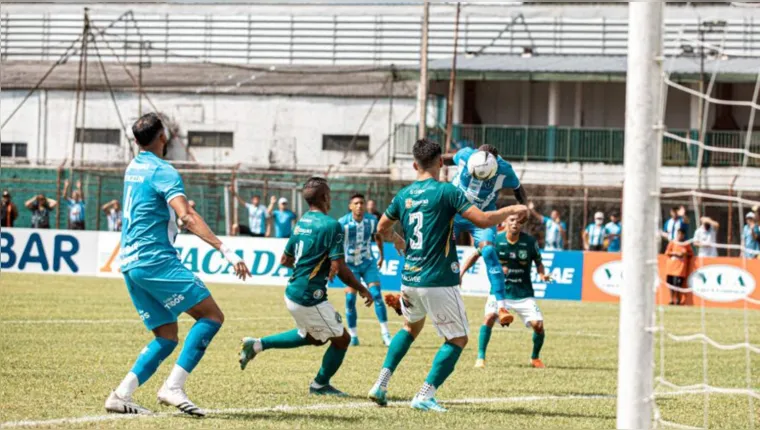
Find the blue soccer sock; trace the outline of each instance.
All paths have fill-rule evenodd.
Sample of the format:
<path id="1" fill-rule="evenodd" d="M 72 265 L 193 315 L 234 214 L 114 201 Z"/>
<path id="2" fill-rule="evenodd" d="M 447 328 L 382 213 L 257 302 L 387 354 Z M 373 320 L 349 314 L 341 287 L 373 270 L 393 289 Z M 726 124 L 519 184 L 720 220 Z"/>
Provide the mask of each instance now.
<path id="1" fill-rule="evenodd" d="M 380 286 L 373 286 L 368 289 L 373 299 L 374 303 L 375 312 L 379 322 L 382 323 L 387 323 L 388 318 L 387 315 L 387 309 L 383 299 Z"/>
<path id="2" fill-rule="evenodd" d="M 260 340 L 261 344 L 262 350 L 273 349 L 289 349 L 304 346 L 309 344 L 305 337 L 300 337 L 298 329 L 294 329 L 292 330 L 264 337 Z"/>
<path id="3" fill-rule="evenodd" d="M 332 376 L 334 376 L 337 371 L 340 367 L 343 361 L 347 351 L 347 349 L 340 349 L 331 344 L 328 348 L 323 356 L 322 365 L 317 375 L 314 380 L 315 383 L 321 386 L 328 385 Z"/>
<path id="4" fill-rule="evenodd" d="M 482 359 L 485 360 L 487 347 L 492 333 L 492 327 L 485 325 L 481 325 L 478 342 L 478 359 Z"/>
<path id="5" fill-rule="evenodd" d="M 208 346 L 223 324 L 206 318 L 200 318 L 193 326 L 185 339 L 183 348 L 176 364 L 190 374 L 203 357 Z"/>
<path id="6" fill-rule="evenodd" d="M 134 364 L 130 372 L 116 390 L 117 394 L 125 398 L 129 398 L 136 388 L 146 382 L 155 372 L 159 366 L 173 351 L 176 347 L 178 342 L 160 337 L 156 337 L 144 347 Z"/>
<path id="7" fill-rule="evenodd" d="M 506 299 L 505 278 L 497 253 L 493 245 L 490 244 L 483 247 L 480 252 L 486 264 L 488 278 L 490 286 L 490 294 L 495 296 L 498 301 Z"/>
<path id="8" fill-rule="evenodd" d="M 446 342 L 441 347 L 435 357 L 430 371 L 425 381 L 428 384 L 435 390 L 441 386 L 454 370 L 463 349 L 456 345 Z"/>
<path id="9" fill-rule="evenodd" d="M 348 328 L 348 330 L 352 337 L 356 337 L 357 318 L 358 318 L 356 306 L 357 296 L 356 292 L 346 292 L 346 317 Z"/>

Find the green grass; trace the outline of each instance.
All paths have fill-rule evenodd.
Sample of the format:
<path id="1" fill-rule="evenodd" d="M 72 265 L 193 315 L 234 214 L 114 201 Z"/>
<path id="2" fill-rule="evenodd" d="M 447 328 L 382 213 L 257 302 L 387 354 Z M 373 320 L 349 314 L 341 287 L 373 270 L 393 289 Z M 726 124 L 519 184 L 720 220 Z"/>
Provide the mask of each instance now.
<path id="1" fill-rule="evenodd" d="M 360 310 L 361 347 L 351 348 L 333 383 L 353 396 L 346 400 L 309 397 L 308 384 L 318 369 L 323 348 L 307 347 L 296 350 L 264 352 L 242 373 L 236 361 L 240 337 L 265 335 L 294 327 L 282 300 L 283 289 L 211 284 L 212 291 L 228 319 L 186 387 L 192 399 L 203 408 L 220 410 L 202 421 L 164 413 L 158 417 L 59 424 L 70 428 L 212 428 L 430 428 L 613 428 L 615 424 L 615 399 L 617 371 L 617 305 L 546 301 L 540 303 L 546 319 L 547 335 L 542 355 L 548 368 L 540 371 L 527 367 L 531 346 L 531 332 L 519 325 L 493 332 L 486 371 L 473 368 L 484 299 L 465 297 L 473 335 L 456 370 L 439 392 L 440 401 L 454 401 L 446 415 L 410 411 L 407 403 L 422 384 L 440 341 L 432 327 L 426 328 L 398 369 L 390 385 L 390 397 L 399 402 L 384 410 L 367 404 L 364 397 L 378 374 L 385 352 L 371 308 Z M 132 365 L 137 353 L 150 339 L 131 304 L 121 280 L 9 274 L 0 274 L 0 423 L 104 415 L 103 401 Z M 754 401 L 752 413 L 746 395 L 710 395 L 707 422 L 715 428 L 745 428 L 760 424 L 760 401 Z M 665 341 L 665 378 L 680 385 L 703 383 L 703 344 Z M 747 350 L 722 351 L 708 346 L 708 382 L 714 386 L 747 388 Z M 704 425 L 705 395 L 690 395 L 658 398 L 657 404 L 666 420 L 693 426 Z M 745 341 L 743 311 L 707 310 L 707 334 L 724 345 Z M 667 331 L 682 335 L 701 331 L 700 309 L 668 308 L 665 317 Z M 155 404 L 155 393 L 169 372 L 178 350 L 135 395 L 137 401 L 160 412 L 174 412 Z M 760 312 L 747 314 L 751 343 L 760 345 Z M 752 389 L 760 388 L 760 356 L 750 352 Z M 331 290 L 331 300 L 338 310 L 344 306 L 341 290 Z M 181 319 L 180 338 L 189 330 L 191 320 Z M 390 325 L 395 333 L 402 322 L 394 315 Z M 657 349 L 654 368 L 659 375 L 660 354 Z"/>

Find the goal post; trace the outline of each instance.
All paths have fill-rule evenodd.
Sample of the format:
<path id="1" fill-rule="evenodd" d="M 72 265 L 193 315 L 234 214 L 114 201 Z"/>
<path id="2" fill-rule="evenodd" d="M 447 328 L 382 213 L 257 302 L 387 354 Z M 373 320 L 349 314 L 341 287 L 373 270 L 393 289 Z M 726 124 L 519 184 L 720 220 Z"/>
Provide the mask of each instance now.
<path id="1" fill-rule="evenodd" d="M 658 239 L 656 235 L 659 210 L 659 181 L 662 141 L 661 113 L 662 101 L 663 19 L 664 2 L 630 2 L 629 8 L 628 49 L 626 91 L 625 137 L 623 203 L 623 232 L 629 232 L 623 240 L 622 252 L 623 278 L 620 305 L 617 414 L 617 427 L 621 429 L 643 429 L 652 427 L 653 395 L 653 311 L 657 274 L 656 268 Z"/>

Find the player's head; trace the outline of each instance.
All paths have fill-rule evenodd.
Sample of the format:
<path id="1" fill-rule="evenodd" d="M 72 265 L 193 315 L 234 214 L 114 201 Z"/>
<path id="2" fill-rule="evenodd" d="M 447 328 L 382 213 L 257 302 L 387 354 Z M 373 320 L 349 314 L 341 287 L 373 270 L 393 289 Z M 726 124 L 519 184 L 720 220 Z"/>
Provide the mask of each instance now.
<path id="1" fill-rule="evenodd" d="M 370 199 L 366 201 L 366 208 L 367 212 L 372 213 L 374 213 L 375 212 L 377 208 L 376 203 L 374 200 Z"/>
<path id="2" fill-rule="evenodd" d="M 555 209 L 551 211 L 550 215 L 551 219 L 556 220 L 560 219 L 561 214 L 560 213 L 558 210 Z"/>
<path id="3" fill-rule="evenodd" d="M 527 219 L 518 215 L 511 215 L 505 220 L 504 224 L 508 233 L 513 234 L 519 233 L 522 229 Z"/>
<path id="4" fill-rule="evenodd" d="M 259 195 L 253 195 L 251 199 L 251 203 L 255 206 L 257 206 L 259 205 L 261 200 Z"/>
<path id="5" fill-rule="evenodd" d="M 119 211 L 121 208 L 120 202 L 117 199 L 114 204 L 113 206 L 114 210 Z"/>
<path id="6" fill-rule="evenodd" d="M 678 217 L 678 213 L 679 209 L 678 207 L 671 207 L 670 212 L 670 214 L 671 218 L 675 218 L 674 219 Z"/>
<path id="7" fill-rule="evenodd" d="M 610 221 L 614 223 L 617 223 L 619 220 L 619 216 L 617 212 L 612 212 L 610 216 Z"/>
<path id="8" fill-rule="evenodd" d="M 2 193 L 2 201 L 7 204 L 8 203 L 11 201 L 11 197 L 10 193 L 6 190 L 5 189 Z"/>
<path id="9" fill-rule="evenodd" d="M 280 211 L 283 211 L 288 210 L 289 204 L 288 199 L 285 197 L 280 197 L 278 201 L 278 207 Z"/>
<path id="10" fill-rule="evenodd" d="M 366 203 L 365 196 L 360 193 L 356 193 L 351 196 L 349 203 L 349 209 L 355 217 L 361 219 L 366 211 Z"/>
<path id="11" fill-rule="evenodd" d="M 144 115 L 135 122 L 132 127 L 132 131 L 136 142 L 141 149 L 165 156 L 168 148 L 168 135 L 164 126 L 163 122 L 158 114 L 152 112 Z"/>
<path id="12" fill-rule="evenodd" d="M 330 189 L 326 179 L 319 177 L 311 177 L 304 183 L 302 194 L 305 199 L 311 208 L 315 208 L 326 212 L 330 210 Z"/>
<path id="13" fill-rule="evenodd" d="M 745 216 L 745 221 L 749 224 L 754 224 L 755 222 L 755 213 L 753 212 L 748 212 Z"/>
<path id="14" fill-rule="evenodd" d="M 431 174 L 436 178 L 438 177 L 438 173 L 442 165 L 442 150 L 440 144 L 424 138 L 416 141 L 413 147 L 414 167 L 419 172 L 427 172 Z"/>
<path id="15" fill-rule="evenodd" d="M 80 191 L 76 190 L 72 191 L 72 199 L 77 202 L 81 201 L 82 199 Z"/>
<path id="16" fill-rule="evenodd" d="M 603 224 L 604 220 L 604 216 L 603 212 L 596 212 L 594 216 L 594 220 L 595 224 L 599 225 Z"/>
<path id="17" fill-rule="evenodd" d="M 499 155 L 496 147 L 492 145 L 488 144 L 483 144 L 477 149 L 480 151 L 491 153 L 493 156 L 498 158 Z"/>
<path id="18" fill-rule="evenodd" d="M 682 242 L 685 240 L 686 236 L 686 231 L 683 229 L 678 229 L 677 232 L 676 237 L 677 241 Z"/>
<path id="19" fill-rule="evenodd" d="M 37 202 L 39 207 L 46 207 L 48 204 L 47 199 L 44 194 L 38 194 L 36 197 Z"/>

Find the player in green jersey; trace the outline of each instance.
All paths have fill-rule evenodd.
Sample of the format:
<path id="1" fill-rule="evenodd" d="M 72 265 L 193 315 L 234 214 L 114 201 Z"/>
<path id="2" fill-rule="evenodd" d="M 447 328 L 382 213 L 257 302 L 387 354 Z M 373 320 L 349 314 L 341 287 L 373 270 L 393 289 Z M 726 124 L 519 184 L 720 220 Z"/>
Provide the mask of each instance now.
<path id="1" fill-rule="evenodd" d="M 439 334 L 445 341 L 436 355 L 431 369 L 422 388 L 410 405 L 417 410 L 445 412 L 433 396 L 452 372 L 468 339 L 469 327 L 459 288 L 459 265 L 453 234 L 454 216 L 459 214 L 479 227 L 484 228 L 499 224 L 509 215 L 527 216 L 527 207 L 519 205 L 507 207 L 496 211 L 484 212 L 469 202 L 464 193 L 449 183 L 438 181 L 442 161 L 440 144 L 422 138 L 413 146 L 414 166 L 417 172 L 417 181 L 399 191 L 378 224 L 378 233 L 385 241 L 392 241 L 398 246 L 400 239 L 392 230 L 394 222 L 400 222 L 405 236 L 405 262 L 402 273 L 402 310 L 405 320 L 404 328 L 393 338 L 377 381 L 369 393 L 369 397 L 382 407 L 386 405 L 387 386 L 392 374 L 424 326 L 426 316 L 430 317 Z"/>
<path id="2" fill-rule="evenodd" d="M 261 338 L 243 338 L 239 361 L 242 370 L 258 354 L 267 349 L 287 349 L 310 345 L 320 346 L 330 341 L 330 346 L 324 354 L 321 368 L 309 388 L 309 394 L 347 396 L 329 384 L 331 378 L 341 366 L 350 342 L 350 336 L 343 326 L 341 317 L 327 300 L 327 280 L 337 275 L 347 285 L 356 290 L 369 306 L 373 303 L 370 293 L 354 276 L 344 261 L 343 230 L 339 223 L 326 214 L 330 209 L 330 189 L 325 178 L 311 177 L 303 186 L 303 196 L 311 208 L 296 224 L 293 235 L 289 238 L 280 265 L 292 268 L 293 272 L 285 292 L 285 302 L 298 327 L 289 331 Z"/>
<path id="3" fill-rule="evenodd" d="M 545 367 L 540 359 L 539 354 L 544 342 L 544 333 L 543 316 L 534 298 L 534 292 L 531 279 L 531 267 L 534 262 L 538 276 L 544 282 L 552 282 L 551 276 L 545 273 L 538 244 L 535 238 L 521 231 L 526 221 L 515 216 L 509 216 L 506 222 L 506 230 L 496 235 L 495 246 L 500 263 L 505 274 L 506 294 L 506 304 L 508 309 L 518 314 L 525 325 L 533 328 L 533 349 L 531 359 L 531 366 L 537 368 Z M 490 295 L 486 304 L 484 322 L 480 329 L 478 358 L 475 365 L 476 368 L 485 368 L 486 351 L 490 338 L 492 329 L 499 316 L 499 311 L 496 296 Z M 475 252 L 465 261 L 462 274 L 474 265 L 480 256 L 479 252 Z"/>

